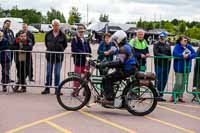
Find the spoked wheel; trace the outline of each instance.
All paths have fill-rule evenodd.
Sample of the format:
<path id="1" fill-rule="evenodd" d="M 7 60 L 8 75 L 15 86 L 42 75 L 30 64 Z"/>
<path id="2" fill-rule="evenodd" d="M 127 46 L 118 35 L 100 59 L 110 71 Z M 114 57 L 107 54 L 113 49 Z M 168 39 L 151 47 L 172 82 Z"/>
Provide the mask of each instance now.
<path id="1" fill-rule="evenodd" d="M 88 86 L 81 78 L 75 77 L 70 77 L 61 82 L 58 89 L 57 98 L 58 103 L 65 109 L 70 111 L 74 111 L 78 110 L 82 108 L 88 103 L 90 99 L 91 93 Z"/>
<path id="2" fill-rule="evenodd" d="M 146 86 L 139 86 L 133 87 L 132 85 L 125 93 L 125 104 L 128 111 L 129 112 L 134 115 L 139 116 L 143 116 L 148 114 L 152 112 L 155 108 L 157 104 L 156 95 L 157 94 L 155 89 L 154 88 L 150 88 Z"/>

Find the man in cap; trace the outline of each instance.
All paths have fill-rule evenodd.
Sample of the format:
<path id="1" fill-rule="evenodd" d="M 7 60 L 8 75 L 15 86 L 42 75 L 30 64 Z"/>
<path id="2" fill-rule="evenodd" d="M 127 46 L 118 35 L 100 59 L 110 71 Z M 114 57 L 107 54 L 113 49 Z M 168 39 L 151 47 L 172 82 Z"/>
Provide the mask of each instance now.
<path id="1" fill-rule="evenodd" d="M 75 72 L 80 74 L 84 74 L 86 72 L 84 71 L 86 68 L 86 54 L 90 54 L 91 52 L 91 48 L 89 44 L 88 39 L 87 41 L 84 37 L 85 27 L 83 25 L 79 25 L 81 26 L 78 26 L 76 35 L 72 40 L 71 45 L 72 43 L 71 47 L 72 47 L 71 49 L 73 53 L 76 53 L 74 54 L 73 55 L 75 68 L 74 66 L 75 71 L 74 69 Z M 74 82 L 74 87 L 78 87 L 79 85 L 79 83 L 78 82 Z M 83 53 L 85 54 L 80 54 Z"/>
<path id="2" fill-rule="evenodd" d="M 168 78 L 168 77 L 170 70 L 171 63 L 171 59 L 163 56 L 171 56 L 171 49 L 170 44 L 166 41 L 167 35 L 165 32 L 161 32 L 159 36 L 159 41 L 154 44 L 153 50 L 155 58 L 154 62 L 155 66 L 155 69 L 157 80 L 155 84 L 156 84 L 156 87 L 159 93 L 159 101 L 165 101 L 167 100 L 163 99 L 163 94 Z"/>

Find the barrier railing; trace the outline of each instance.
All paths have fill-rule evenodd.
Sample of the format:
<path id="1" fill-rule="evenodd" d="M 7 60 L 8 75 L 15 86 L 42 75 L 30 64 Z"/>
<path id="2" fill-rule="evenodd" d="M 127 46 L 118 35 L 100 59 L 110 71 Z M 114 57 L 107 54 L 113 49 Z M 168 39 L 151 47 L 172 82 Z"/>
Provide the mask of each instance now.
<path id="1" fill-rule="evenodd" d="M 11 51 L 0 51 L 0 60 L 2 72 L 0 75 L 1 82 L 0 85 L 5 86 L 15 87 L 16 86 L 35 87 L 52 88 L 56 88 L 60 81 L 64 80 L 68 77 L 67 73 L 70 72 L 77 71 L 77 67 L 74 66 L 84 66 L 85 62 L 85 57 L 90 54 L 84 53 L 73 53 L 61 52 L 39 51 L 21 51 L 19 50 Z M 178 95 L 184 93 L 176 90 L 173 91 L 176 82 L 176 78 L 173 66 L 174 59 L 178 59 L 171 56 L 153 56 L 148 58 L 147 59 L 146 68 L 144 71 L 153 72 L 157 74 L 157 79 L 155 83 L 155 87 L 160 91 L 160 95 L 165 94 L 170 94 L 176 99 Z M 194 95 L 194 99 L 200 103 L 200 92 L 194 90 L 193 88 L 200 89 L 200 57 L 195 58 L 197 59 L 193 59 L 192 67 L 192 71 L 188 75 L 186 70 L 188 65 L 186 59 L 184 62 L 184 67 L 183 65 L 184 70 L 183 75 L 184 73 L 184 78 L 181 91 L 186 90 L 187 93 Z M 58 81 L 55 80 L 54 74 L 59 73 L 57 69 L 61 69 L 59 78 L 57 76 Z M 31 79 L 33 74 L 34 82 L 27 80 L 29 76 Z M 56 67 L 55 66 L 51 66 L 51 64 L 61 64 Z M 13 53 L 13 61 L 10 61 L 12 56 Z M 84 71 L 80 69 L 79 72 Z M 178 66 L 182 64 L 177 64 Z M 101 78 L 100 76 L 96 78 Z M 176 100 L 173 102 L 176 103 Z M 14 80 L 14 82 L 11 81 Z"/>
<path id="2" fill-rule="evenodd" d="M 194 97 L 192 101 L 195 100 L 200 104 L 200 99 L 199 97 L 200 93 L 198 90 L 199 88 L 200 90 L 200 57 L 196 57 L 196 59 L 193 59 L 192 62 L 192 68 L 191 72 L 189 72 L 187 71 L 189 64 L 190 63 L 186 60 L 185 59 L 183 64 L 179 62 L 177 65 L 177 68 L 181 69 L 182 72 L 179 73 L 175 73 L 174 70 L 173 64 L 175 59 L 179 60 L 181 58 L 177 58 L 172 56 L 153 56 L 148 58 L 147 57 L 146 69 L 145 71 L 153 72 L 156 73 L 157 81 L 156 79 L 155 85 L 156 89 L 160 91 L 161 96 L 164 94 L 170 94 L 172 95 L 174 99 L 174 103 L 176 104 L 176 102 L 177 96 L 182 95 L 185 90 L 186 92 L 186 93 L 194 95 Z M 182 88 L 177 89 L 179 90 L 174 89 L 176 82 L 179 82 L 180 80 L 178 77 L 180 74 L 181 73 L 183 74 L 183 78 L 181 86 L 178 86 Z M 194 89 L 195 87 L 197 90 Z M 177 74 L 177 78 L 176 77 Z"/>
<path id="3" fill-rule="evenodd" d="M 186 73 L 187 75 L 186 70 L 184 70 L 185 76 L 184 74 L 184 79 L 185 83 L 186 91 L 188 94 L 192 94 L 194 96 L 192 100 L 193 101 L 197 101 L 200 105 L 200 57 L 196 57 L 195 62 L 194 64 L 193 62 L 193 68 L 191 76 L 193 75 L 193 77 L 190 77 L 188 80 Z M 189 88 L 194 88 L 191 90 L 187 89 Z M 186 66 L 186 62 L 184 62 L 185 64 Z"/>
<path id="4" fill-rule="evenodd" d="M 82 63 L 85 58 L 85 56 L 90 55 L 86 53 L 73 53 L 61 52 L 39 51 L 29 51 L 15 50 L 9 51 L 11 50 L 7 50 L 5 51 L 1 51 L 0 54 L 1 72 L 0 77 L 1 81 L 0 85 L 13 88 L 13 87 L 18 86 L 33 87 L 54 88 L 58 86 L 54 84 L 59 84 L 59 81 L 63 80 L 68 77 L 67 73 L 73 71 L 74 71 L 75 67 L 74 62 L 78 65 Z M 54 75 L 55 75 L 59 73 L 58 69 L 62 69 L 60 71 L 60 76 L 56 78 L 60 79 L 57 82 Z M 34 82 L 28 80 L 29 76 L 31 79 L 33 74 L 33 76 Z M 58 65 L 55 68 L 55 64 L 60 64 Z M 54 66 L 50 65 L 54 63 Z M 46 76 L 48 75 L 49 77 Z"/>

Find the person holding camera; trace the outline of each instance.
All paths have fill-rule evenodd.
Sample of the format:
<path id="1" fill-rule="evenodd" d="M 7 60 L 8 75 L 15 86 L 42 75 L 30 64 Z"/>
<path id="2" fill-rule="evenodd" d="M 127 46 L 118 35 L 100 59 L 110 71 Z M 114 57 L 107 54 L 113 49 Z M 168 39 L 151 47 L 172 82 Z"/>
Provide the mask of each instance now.
<path id="1" fill-rule="evenodd" d="M 180 36 L 180 37 L 177 41 L 176 45 L 173 51 L 173 56 L 175 57 L 174 62 L 175 80 L 175 84 L 173 89 L 173 93 L 175 93 L 177 95 L 178 99 L 178 101 L 184 103 L 183 96 L 185 89 L 185 81 L 188 81 L 189 73 L 191 72 L 192 64 L 192 58 L 193 60 L 196 56 L 196 53 L 194 49 L 192 47 L 188 42 L 188 38 L 185 36 Z M 176 100 L 173 96 L 172 96 L 170 101 L 173 102 Z"/>

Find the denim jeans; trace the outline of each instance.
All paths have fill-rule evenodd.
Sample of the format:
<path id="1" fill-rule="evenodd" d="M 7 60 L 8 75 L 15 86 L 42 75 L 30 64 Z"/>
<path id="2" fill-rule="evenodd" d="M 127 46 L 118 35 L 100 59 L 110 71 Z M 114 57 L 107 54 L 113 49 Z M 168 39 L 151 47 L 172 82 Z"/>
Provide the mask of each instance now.
<path id="1" fill-rule="evenodd" d="M 10 71 L 11 63 L 10 62 L 6 63 L 7 62 L 1 62 L 2 72 L 2 78 L 1 82 L 5 84 L 9 83 L 10 81 Z"/>
<path id="2" fill-rule="evenodd" d="M 60 73 L 62 65 L 61 61 L 60 63 L 52 63 L 48 62 L 47 64 L 47 68 L 46 81 L 46 86 L 51 86 L 52 84 L 52 78 L 53 68 L 54 70 L 54 84 L 56 87 L 56 89 L 60 82 Z"/>
<path id="3" fill-rule="evenodd" d="M 156 77 L 157 81 L 156 80 L 155 85 L 159 93 L 159 96 L 162 97 L 163 97 L 163 93 L 167 83 L 168 79 L 169 72 L 170 70 L 170 66 L 166 65 L 167 66 L 162 66 L 156 65 L 158 66 L 155 66 Z"/>

